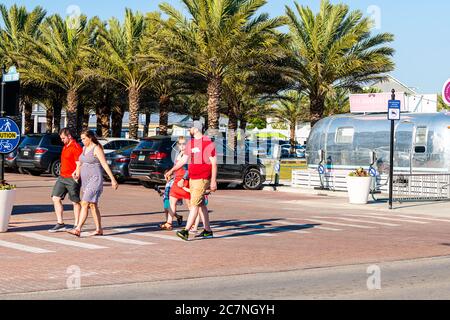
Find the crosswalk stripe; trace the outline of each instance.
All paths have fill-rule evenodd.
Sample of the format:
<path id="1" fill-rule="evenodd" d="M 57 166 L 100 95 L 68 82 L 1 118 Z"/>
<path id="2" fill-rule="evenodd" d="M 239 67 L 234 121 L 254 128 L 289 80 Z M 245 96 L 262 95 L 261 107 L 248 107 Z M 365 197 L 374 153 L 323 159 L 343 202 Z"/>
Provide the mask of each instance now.
<path id="1" fill-rule="evenodd" d="M 182 239 L 177 237 L 178 236 L 171 236 L 159 234 L 157 234 L 153 232 L 139 232 L 132 229 L 122 228 L 118 229 L 114 229 L 115 231 L 129 233 L 133 235 L 148 237 L 158 238 L 161 239 L 177 241 L 183 241 Z"/>
<path id="2" fill-rule="evenodd" d="M 261 231 L 252 229 L 246 229 L 234 230 L 230 230 L 229 227 L 217 227 L 212 229 L 214 230 L 212 231 L 216 231 L 220 232 L 225 231 L 225 232 L 230 231 L 226 234 L 232 234 L 237 233 L 235 234 L 241 233 L 245 233 L 249 235 L 252 235 L 264 237 L 274 237 L 275 235 L 268 233 L 262 233 Z M 260 229 L 263 230 L 265 229 Z"/>
<path id="3" fill-rule="evenodd" d="M 327 224 L 329 225 L 344 226 L 356 228 L 365 229 L 374 229 L 375 227 L 366 226 L 350 224 L 346 224 L 333 222 L 323 220 L 309 219 L 304 219 L 304 220 L 316 223 Z"/>
<path id="4" fill-rule="evenodd" d="M 364 220 L 347 218 L 337 217 L 314 217 L 312 218 L 327 219 L 336 219 L 351 222 L 363 223 L 379 225 L 384 226 L 393 227 L 397 227 L 401 226 L 397 224 L 378 222 Z"/>
<path id="5" fill-rule="evenodd" d="M 12 249 L 23 251 L 30 253 L 42 254 L 45 253 L 50 253 L 55 252 L 35 247 L 28 246 L 24 245 L 0 240 L 0 246 Z"/>
<path id="6" fill-rule="evenodd" d="M 348 214 L 344 214 L 345 216 L 358 217 L 365 218 L 369 218 L 381 220 L 389 221 L 406 222 L 404 223 L 423 224 L 428 224 L 428 222 L 419 221 L 415 220 L 411 220 L 392 218 L 382 217 L 378 216 L 364 215 Z"/>
<path id="7" fill-rule="evenodd" d="M 98 237 L 98 239 L 107 240 L 120 243 L 135 245 L 151 245 L 156 244 L 151 242 L 146 242 L 138 240 L 131 239 L 118 237 L 112 236 L 100 236 L 102 237 Z"/>
<path id="8" fill-rule="evenodd" d="M 442 222 L 446 222 L 450 223 L 450 221 L 449 219 L 433 218 L 419 217 L 415 216 L 403 215 L 396 215 L 396 217 L 410 219 L 422 220 L 429 221 Z M 378 216 L 387 217 L 391 215 L 383 214 L 375 214 Z"/>
<path id="9" fill-rule="evenodd" d="M 305 227 L 308 225 L 300 225 L 297 223 L 292 223 L 285 221 L 276 221 L 275 223 L 287 226 L 298 227 Z M 310 234 L 310 232 L 303 230 L 294 230 L 290 231 L 287 231 L 293 233 L 306 234 Z M 304 229 L 308 229 L 310 228 L 306 228 Z"/>
<path id="10" fill-rule="evenodd" d="M 73 241 L 45 236 L 39 234 L 33 233 L 19 233 L 19 235 L 37 240 L 49 242 L 63 245 L 76 247 L 85 249 L 94 250 L 102 249 L 106 249 L 107 247 L 100 246 L 86 243 Z"/>
<path id="11" fill-rule="evenodd" d="M 343 231 L 342 229 L 332 228 L 327 227 L 315 226 L 314 229 L 322 230 L 326 231 L 330 231 L 337 232 Z M 298 218 L 286 218 L 289 220 L 293 221 L 298 220 Z"/>

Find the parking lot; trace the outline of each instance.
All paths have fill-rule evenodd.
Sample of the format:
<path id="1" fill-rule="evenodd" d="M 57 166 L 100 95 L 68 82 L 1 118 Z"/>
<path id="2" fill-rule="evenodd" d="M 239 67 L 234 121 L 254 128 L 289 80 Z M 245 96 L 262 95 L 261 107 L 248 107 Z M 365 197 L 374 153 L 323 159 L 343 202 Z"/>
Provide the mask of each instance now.
<path id="1" fill-rule="evenodd" d="M 7 181 L 18 186 L 18 194 L 9 232 L 0 235 L 0 294 L 67 289 L 67 280 L 73 267 L 80 268 L 82 287 L 117 284 L 200 278 L 285 271 L 357 264 L 367 264 L 450 255 L 450 217 L 436 216 L 425 212 L 444 212 L 445 204 L 438 204 L 440 210 L 407 208 L 390 212 L 380 207 L 349 206 L 344 198 L 265 191 L 251 191 L 223 188 L 210 197 L 211 217 L 216 238 L 209 240 L 194 240 L 185 242 L 176 237 L 175 232 L 160 232 L 157 226 L 163 219 L 161 199 L 156 192 L 136 184 L 123 185 L 115 192 L 107 186 L 100 206 L 106 233 L 104 237 L 88 237 L 86 232 L 80 240 L 66 233 L 51 234 L 47 232 L 55 222 L 50 196 L 54 181 L 50 176 L 33 177 L 28 175 L 6 174 Z M 66 201 L 66 223 L 72 223 L 71 207 Z M 93 224 L 90 219 L 85 231 L 93 231 Z M 180 214 L 187 216 L 186 207 Z"/>

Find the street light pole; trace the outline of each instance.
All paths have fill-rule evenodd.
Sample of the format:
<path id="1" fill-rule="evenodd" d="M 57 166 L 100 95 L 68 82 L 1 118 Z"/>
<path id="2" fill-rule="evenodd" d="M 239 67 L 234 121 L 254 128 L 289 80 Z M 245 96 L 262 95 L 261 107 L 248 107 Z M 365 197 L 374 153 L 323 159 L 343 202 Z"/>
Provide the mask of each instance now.
<path id="1" fill-rule="evenodd" d="M 394 166 L 394 153 L 395 125 L 395 121 L 391 120 L 390 144 L 390 163 L 389 184 L 389 209 L 393 210 L 393 186 Z M 392 89 L 392 94 L 391 99 L 395 101 L 395 89 Z"/>

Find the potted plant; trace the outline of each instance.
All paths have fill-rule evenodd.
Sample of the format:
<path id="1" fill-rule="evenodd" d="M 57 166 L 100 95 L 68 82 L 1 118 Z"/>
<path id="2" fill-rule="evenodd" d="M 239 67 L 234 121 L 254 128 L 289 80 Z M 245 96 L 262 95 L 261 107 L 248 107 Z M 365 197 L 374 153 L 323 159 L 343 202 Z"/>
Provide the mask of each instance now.
<path id="1" fill-rule="evenodd" d="M 370 193 L 370 189 L 372 178 L 367 171 L 362 168 L 360 168 L 355 171 L 351 172 L 347 178 L 347 187 L 350 204 L 368 204 L 368 198 Z"/>
<path id="2" fill-rule="evenodd" d="M 3 181 L 0 185 L 0 233 L 7 231 L 14 203 L 16 196 L 16 186 L 10 185 Z"/>

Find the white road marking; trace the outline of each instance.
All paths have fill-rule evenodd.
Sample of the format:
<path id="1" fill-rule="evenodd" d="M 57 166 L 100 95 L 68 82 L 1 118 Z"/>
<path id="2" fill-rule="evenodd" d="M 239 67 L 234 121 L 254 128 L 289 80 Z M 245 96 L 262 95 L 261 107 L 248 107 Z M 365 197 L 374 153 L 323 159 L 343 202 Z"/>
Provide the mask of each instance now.
<path id="1" fill-rule="evenodd" d="M 449 219 L 433 218 L 419 217 L 415 216 L 403 215 L 396 215 L 395 217 L 410 219 L 422 220 L 429 221 L 442 222 L 446 222 L 450 223 L 450 221 Z M 378 216 L 386 217 L 390 217 L 392 215 L 384 214 L 375 214 Z"/>
<path id="2" fill-rule="evenodd" d="M 130 234 L 139 236 L 150 237 L 168 240 L 177 241 L 183 241 L 182 239 L 177 237 L 178 236 L 170 236 L 161 234 L 157 234 L 154 232 L 142 232 L 136 231 L 132 229 L 122 228 L 116 228 L 115 231 L 120 232 L 130 233 Z"/>
<path id="3" fill-rule="evenodd" d="M 42 254 L 45 253 L 50 253 L 55 252 L 35 247 L 28 246 L 24 245 L 0 240 L 0 246 L 12 249 L 23 251 L 30 253 Z"/>
<path id="4" fill-rule="evenodd" d="M 81 242 L 73 241 L 45 236 L 39 234 L 33 233 L 18 233 L 22 236 L 30 238 L 37 240 L 49 242 L 63 245 L 76 247 L 85 249 L 94 250 L 102 249 L 106 249 L 107 247 L 100 246 Z"/>
<path id="5" fill-rule="evenodd" d="M 401 225 L 389 223 L 378 222 L 363 220 L 347 218 L 335 217 L 314 217 L 312 218 L 327 219 L 336 219 L 351 222 L 363 223 L 379 225 L 383 226 L 394 227 L 398 227 Z"/>
<path id="6" fill-rule="evenodd" d="M 249 228 L 245 229 L 243 228 L 235 230 L 230 230 L 230 226 L 232 229 L 233 227 L 237 228 L 247 226 L 247 227 L 251 227 L 253 225 L 241 225 L 237 226 L 232 225 L 225 227 L 214 227 L 212 228 L 213 232 L 216 231 L 221 232 L 225 231 L 225 235 L 230 235 L 234 234 L 245 233 L 249 235 L 252 235 L 266 237 L 274 237 L 275 235 L 269 233 L 265 233 L 260 231 L 256 228 Z M 260 230 L 264 230 L 263 228 L 259 228 Z"/>
<path id="7" fill-rule="evenodd" d="M 388 221 L 393 221 L 409 223 L 418 224 L 428 224 L 428 222 L 419 221 L 415 220 L 409 220 L 403 219 L 391 218 L 376 216 L 366 215 L 348 214 L 343 214 L 346 216 L 354 217 L 369 218 Z"/>
<path id="8" fill-rule="evenodd" d="M 317 226 L 315 226 L 314 229 L 322 230 L 326 231 L 330 231 L 337 232 L 344 231 L 341 229 L 332 228 Z M 298 218 L 286 218 L 289 220 L 293 221 L 298 220 Z"/>
<path id="9" fill-rule="evenodd" d="M 331 225 L 341 226 L 345 226 L 354 228 L 367 229 L 374 229 L 375 227 L 366 226 L 350 224 L 346 224 L 333 222 L 323 220 L 309 219 L 304 219 L 304 220 L 316 223 Z"/>
<path id="10" fill-rule="evenodd" d="M 151 242 L 146 242 L 138 240 L 131 239 L 118 237 L 114 236 L 102 236 L 100 237 L 95 237 L 98 239 L 102 239 L 120 243 L 135 245 L 151 245 L 156 244 Z"/>
<path id="11" fill-rule="evenodd" d="M 275 223 L 287 226 L 298 227 L 305 227 L 304 229 L 312 230 L 312 228 L 307 228 L 306 226 L 308 225 L 302 225 L 297 223 L 293 223 L 285 221 L 275 221 Z M 285 232 L 293 233 L 306 234 L 310 234 L 311 232 L 298 229 L 300 230 L 295 230 L 287 231 Z"/>

